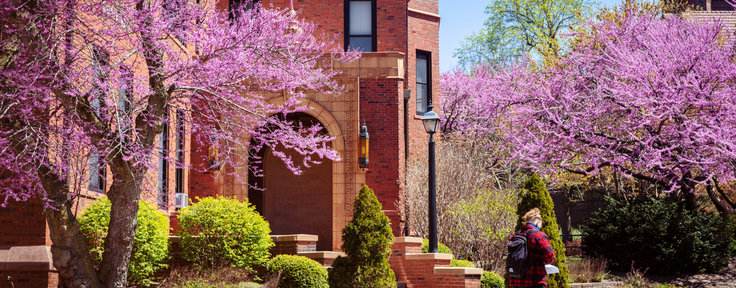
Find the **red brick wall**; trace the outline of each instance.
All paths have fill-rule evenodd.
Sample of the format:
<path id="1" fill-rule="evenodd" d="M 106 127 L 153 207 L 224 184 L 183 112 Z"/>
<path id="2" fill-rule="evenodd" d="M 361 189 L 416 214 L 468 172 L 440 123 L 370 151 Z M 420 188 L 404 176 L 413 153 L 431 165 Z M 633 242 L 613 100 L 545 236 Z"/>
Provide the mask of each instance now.
<path id="1" fill-rule="evenodd" d="M 5 246 L 23 246 L 46 245 L 51 245 L 45 218 L 43 211 L 43 203 L 39 200 L 34 198 L 26 202 L 16 202 L 11 199 L 5 208 L 0 208 L 0 245 Z"/>
<path id="2" fill-rule="evenodd" d="M 440 100 L 439 73 L 439 18 L 433 17 L 418 13 L 410 12 L 408 21 L 409 29 L 409 36 L 408 41 L 409 49 L 407 53 L 407 75 L 406 79 L 408 88 L 412 89 L 411 98 L 409 101 L 409 146 L 410 156 L 425 147 L 428 140 L 428 135 L 425 131 L 420 119 L 422 115 L 416 115 L 416 51 L 420 50 L 431 53 L 431 86 L 432 102 L 436 112 L 441 113 L 438 108 Z M 423 0 L 421 1 L 410 1 L 410 8 L 432 13 L 437 13 L 438 0 Z"/>
<path id="3" fill-rule="evenodd" d="M 360 79 L 360 116 L 361 126 L 364 120 L 370 134 L 369 166 L 367 166 L 366 183 L 373 190 L 385 210 L 396 210 L 394 204 L 399 200 L 398 194 L 400 182 L 399 173 L 403 149 L 403 134 L 399 133 L 403 130 L 403 124 L 400 120 L 403 113 L 403 107 L 401 95 L 403 88 L 403 81 L 399 79 Z M 392 218 L 392 223 L 396 223 Z"/>
<path id="4" fill-rule="evenodd" d="M 202 172 L 202 167 L 207 167 L 206 161 L 207 153 L 207 148 L 201 150 L 197 141 L 192 141 L 191 144 L 190 160 L 193 167 L 197 169 L 189 169 L 189 177 L 188 182 L 189 194 L 188 196 L 191 201 L 196 202 L 195 196 L 201 198 L 215 196 L 219 190 L 212 173 L 215 173 L 211 171 Z"/>

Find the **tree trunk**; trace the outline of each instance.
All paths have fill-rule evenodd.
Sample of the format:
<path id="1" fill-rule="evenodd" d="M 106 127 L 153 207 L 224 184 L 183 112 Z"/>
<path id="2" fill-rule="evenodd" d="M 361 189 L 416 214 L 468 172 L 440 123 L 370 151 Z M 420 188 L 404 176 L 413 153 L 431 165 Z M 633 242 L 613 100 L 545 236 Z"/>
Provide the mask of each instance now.
<path id="1" fill-rule="evenodd" d="M 53 265 L 59 272 L 59 287 L 82 288 L 103 288 L 95 272 L 94 265 L 84 238 L 80 231 L 80 225 L 72 212 L 70 203 L 67 199 L 69 193 L 67 184 L 58 180 L 58 176 L 43 167 L 38 169 L 44 188 L 49 194 L 53 201 L 52 205 L 54 209 L 47 208 L 44 213 L 48 224 L 52 243 L 51 251 L 53 256 Z"/>
<path id="2" fill-rule="evenodd" d="M 125 162 L 120 159 L 116 159 L 110 166 L 115 181 L 107 194 L 111 202 L 110 222 L 107 236 L 104 243 L 103 259 L 99 272 L 99 277 L 104 282 L 106 287 L 122 288 L 127 286 L 128 263 L 130 262 L 137 224 L 137 219 L 142 181 L 136 179 L 144 179 L 144 173 L 135 169 L 131 171 L 125 168 L 127 163 L 118 165 Z"/>
<path id="3" fill-rule="evenodd" d="M 697 198 L 692 188 L 692 176 L 691 172 L 687 172 L 683 177 L 681 184 L 681 189 L 680 189 L 684 196 L 687 206 L 688 210 L 694 211 L 698 209 Z"/>
<path id="4" fill-rule="evenodd" d="M 718 211 L 722 213 L 729 213 L 729 209 L 717 198 L 720 198 L 716 195 L 712 185 L 710 181 L 709 181 L 706 186 L 706 190 L 708 195 L 712 201 Z"/>

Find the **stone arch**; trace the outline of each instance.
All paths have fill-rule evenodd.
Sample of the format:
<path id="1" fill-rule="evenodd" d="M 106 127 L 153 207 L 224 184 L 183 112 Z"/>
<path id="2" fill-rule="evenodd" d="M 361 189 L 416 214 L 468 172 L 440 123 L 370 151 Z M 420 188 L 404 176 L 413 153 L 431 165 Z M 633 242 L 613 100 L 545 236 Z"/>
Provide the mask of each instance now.
<path id="1" fill-rule="evenodd" d="M 340 250 L 339 246 L 341 241 L 341 231 L 345 224 L 345 160 L 345 140 L 339 124 L 333 115 L 324 107 L 315 101 L 304 99 L 300 105 L 308 107 L 307 111 L 301 112 L 315 118 L 327 131 L 331 136 L 335 137 L 330 144 L 340 157 L 340 161 L 325 161 L 331 164 L 331 196 L 329 201 L 330 207 L 329 231 L 309 231 L 309 227 L 305 227 L 301 230 L 291 228 L 285 229 L 292 232 L 283 233 L 285 230 L 275 226 L 274 234 L 316 234 L 321 235 L 317 244 L 318 250 Z M 268 165 L 267 161 L 281 161 L 272 158 L 270 151 L 266 151 L 263 156 L 264 168 L 264 175 L 262 185 L 266 190 L 261 195 L 258 201 L 262 201 L 262 213 L 266 219 L 275 219 L 279 217 L 285 218 L 281 215 L 274 214 L 275 207 L 269 204 L 278 199 L 268 198 L 277 194 L 268 192 L 270 179 L 268 173 L 265 169 Z M 285 101 L 281 96 L 270 100 L 268 103 L 278 105 Z M 300 181 L 304 183 L 310 183 L 311 180 Z M 272 167 L 272 169 L 282 169 Z M 324 227 L 318 228 L 324 230 Z M 310 215 L 303 215 L 307 217 Z M 310 173 L 305 171 L 306 174 Z M 279 223 L 273 223 L 279 225 Z"/>

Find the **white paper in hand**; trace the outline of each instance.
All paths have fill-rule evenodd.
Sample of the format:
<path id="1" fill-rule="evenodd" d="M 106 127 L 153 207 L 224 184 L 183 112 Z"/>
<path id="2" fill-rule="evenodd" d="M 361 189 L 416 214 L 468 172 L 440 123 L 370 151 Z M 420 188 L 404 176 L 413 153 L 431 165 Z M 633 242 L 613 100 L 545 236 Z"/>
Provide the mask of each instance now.
<path id="1" fill-rule="evenodd" d="M 547 275 L 548 274 L 554 274 L 559 273 L 559 268 L 553 265 L 546 264 L 545 267 Z"/>

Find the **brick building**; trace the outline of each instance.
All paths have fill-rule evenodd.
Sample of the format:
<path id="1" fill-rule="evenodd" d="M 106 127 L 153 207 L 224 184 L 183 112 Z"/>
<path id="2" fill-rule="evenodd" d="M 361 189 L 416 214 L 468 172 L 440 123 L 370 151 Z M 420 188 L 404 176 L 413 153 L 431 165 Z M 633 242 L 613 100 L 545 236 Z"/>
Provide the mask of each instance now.
<path id="1" fill-rule="evenodd" d="M 293 116 L 306 123 L 320 123 L 334 139 L 330 146 L 339 152 L 341 161 L 327 161 L 308 169 L 301 176 L 295 176 L 269 151 L 262 151 L 264 177 L 247 177 L 247 169 L 222 167 L 238 173 L 251 184 L 266 190 L 251 189 L 231 176 L 222 176 L 214 171 L 202 173 L 165 165 L 158 172 L 160 194 L 171 207 L 165 213 L 173 214 L 173 192 L 188 194 L 189 198 L 222 195 L 243 200 L 247 198 L 270 223 L 273 234 L 313 234 L 319 236 L 317 250 L 340 251 L 342 229 L 351 218 L 353 199 L 362 185 L 366 184 L 374 190 L 386 213 L 391 219 L 394 236 L 402 236 L 407 231 L 404 218 L 397 209 L 401 204 L 405 178 L 406 158 L 424 145 L 428 139 L 420 120 L 430 101 L 439 102 L 439 15 L 438 0 L 292 0 L 262 0 L 262 6 L 286 9 L 291 5 L 304 18 L 319 25 L 319 32 L 339 34 L 344 46 L 354 47 L 363 51 L 362 59 L 348 64 L 334 62 L 334 68 L 343 72 L 336 80 L 345 85 L 346 91 L 338 96 L 307 92 L 308 98 L 303 104 L 309 107 L 308 111 Z M 55 287 L 56 278 L 49 251 L 50 240 L 41 202 L 34 200 L 26 202 L 12 202 L 5 208 L 0 208 L 0 273 L 13 279 L 13 283 L 27 283 L 26 287 Z M 363 170 L 358 165 L 359 129 L 364 123 L 370 134 L 370 162 Z M 83 194 L 79 212 L 84 209 L 85 204 L 103 195 L 106 186 L 103 169 Z M 194 144 L 171 129 L 167 132 L 173 141 L 162 141 L 164 146 L 183 145 L 190 151 L 198 151 Z M 182 155 L 181 159 L 196 165 L 205 163 L 207 156 L 193 152 Z M 218 1 L 221 9 L 240 4 L 238 0 Z M 277 103 L 284 100 L 282 95 L 274 95 L 269 101 Z M 171 123 L 176 121 L 178 115 L 170 115 Z M 10 283 L 0 278 L 0 287 Z M 300 156 L 292 151 L 296 162 Z"/>

